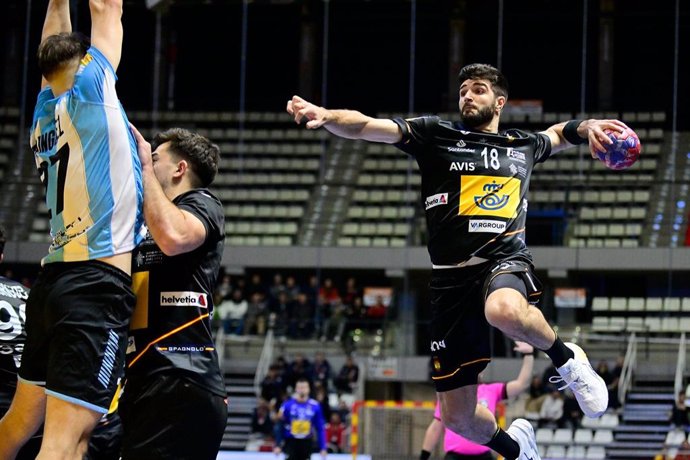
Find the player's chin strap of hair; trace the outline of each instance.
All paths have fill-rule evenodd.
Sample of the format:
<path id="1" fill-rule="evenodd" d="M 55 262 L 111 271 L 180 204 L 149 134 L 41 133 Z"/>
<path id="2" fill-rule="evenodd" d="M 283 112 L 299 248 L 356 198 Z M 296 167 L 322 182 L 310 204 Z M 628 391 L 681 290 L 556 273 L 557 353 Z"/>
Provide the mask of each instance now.
<path id="1" fill-rule="evenodd" d="M 588 143 L 588 139 L 580 137 L 577 131 L 578 127 L 584 121 L 575 119 L 567 122 L 563 129 L 562 133 L 564 138 L 570 143 L 574 145 L 578 145 Z"/>

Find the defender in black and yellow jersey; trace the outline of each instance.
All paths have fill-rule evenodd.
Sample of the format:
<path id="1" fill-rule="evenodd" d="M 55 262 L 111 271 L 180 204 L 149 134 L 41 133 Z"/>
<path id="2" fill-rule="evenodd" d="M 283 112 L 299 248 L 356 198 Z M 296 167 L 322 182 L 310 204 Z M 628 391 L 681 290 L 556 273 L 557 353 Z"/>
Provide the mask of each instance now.
<path id="1" fill-rule="evenodd" d="M 199 460 L 216 459 L 227 418 L 226 393 L 211 333 L 210 320 L 213 309 L 213 294 L 222 257 L 224 241 L 224 215 L 220 201 L 206 189 L 216 175 L 220 150 L 206 138 L 182 129 L 172 129 L 156 135 L 152 146 L 133 128 L 141 159 L 144 184 L 144 213 L 148 232 L 145 239 L 133 253 L 133 283 L 137 301 L 132 319 L 127 354 L 126 382 L 119 408 L 124 429 L 122 460 L 176 459 Z"/>
<path id="2" fill-rule="evenodd" d="M 555 125 L 540 133 L 531 133 L 519 130 L 499 130 L 500 115 L 508 96 L 507 80 L 497 69 L 485 64 L 472 64 L 462 69 L 459 76 L 460 122 L 445 121 L 433 116 L 405 119 L 374 119 L 354 110 L 328 110 L 295 96 L 287 103 L 287 110 L 298 123 L 306 120 L 307 129 L 323 128 L 341 137 L 393 144 L 416 160 L 422 177 L 422 200 L 426 213 L 432 267 L 431 294 L 432 319 L 430 348 L 433 362 L 433 377 L 439 397 L 443 422 L 451 430 L 476 443 L 486 445 L 510 460 L 539 460 L 532 426 L 520 418 L 505 432 L 498 428 L 494 416 L 476 401 L 477 376 L 490 360 L 489 327 L 494 326 L 513 339 L 526 342 L 547 353 L 558 369 L 564 384 L 573 390 L 583 411 L 592 417 L 601 415 L 607 407 L 608 397 L 605 383 L 592 369 L 583 351 L 576 345 L 562 343 L 535 305 L 539 299 L 542 287 L 533 272 L 532 258 L 525 243 L 526 196 L 533 167 L 556 152 L 572 145 L 589 142 L 592 156 L 610 141 L 603 129 L 623 130 L 626 126 L 618 120 L 576 120 Z"/>

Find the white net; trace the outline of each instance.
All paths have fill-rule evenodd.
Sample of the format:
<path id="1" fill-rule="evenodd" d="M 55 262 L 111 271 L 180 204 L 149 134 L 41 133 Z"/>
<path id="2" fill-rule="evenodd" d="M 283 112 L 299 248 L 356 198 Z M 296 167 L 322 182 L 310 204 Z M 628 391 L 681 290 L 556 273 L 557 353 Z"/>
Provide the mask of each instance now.
<path id="1" fill-rule="evenodd" d="M 372 460 L 408 460 L 418 459 L 426 429 L 433 418 L 434 410 L 434 402 L 360 401 L 353 407 L 353 434 L 351 439 L 353 452 L 371 455 Z"/>

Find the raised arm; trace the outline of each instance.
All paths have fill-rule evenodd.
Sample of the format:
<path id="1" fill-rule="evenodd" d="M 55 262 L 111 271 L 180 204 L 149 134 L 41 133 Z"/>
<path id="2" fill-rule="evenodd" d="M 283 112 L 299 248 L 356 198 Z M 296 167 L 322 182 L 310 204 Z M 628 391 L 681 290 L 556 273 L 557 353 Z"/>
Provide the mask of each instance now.
<path id="1" fill-rule="evenodd" d="M 529 388 L 534 362 L 534 348 L 530 345 L 524 342 L 516 341 L 516 345 L 513 349 L 523 354 L 523 362 L 518 377 L 506 384 L 506 393 L 509 398 L 515 397 Z"/>
<path id="2" fill-rule="evenodd" d="M 91 43 L 108 59 L 114 70 L 117 70 L 121 57 L 123 37 L 123 28 L 121 20 L 123 9 L 123 0 L 89 0 L 92 24 L 91 33 Z"/>
<path id="3" fill-rule="evenodd" d="M 552 154 L 575 145 L 588 142 L 590 153 L 593 158 L 597 158 L 596 151 L 604 152 L 606 150 L 603 145 L 613 143 L 603 130 L 610 129 L 614 131 L 623 131 L 627 126 L 622 122 L 618 120 L 607 120 L 589 119 L 587 120 L 575 120 L 559 123 L 552 126 L 542 132 L 550 138 L 552 150 Z"/>
<path id="4" fill-rule="evenodd" d="M 55 35 L 62 33 L 71 33 L 72 31 L 70 13 L 70 0 L 49 0 L 41 36 L 41 44 L 48 36 Z M 42 79 L 41 88 L 45 87 L 48 83 L 43 77 Z"/>
<path id="5" fill-rule="evenodd" d="M 297 123 L 307 120 L 306 127 L 311 130 L 323 127 L 330 132 L 340 137 L 351 139 L 359 139 L 392 144 L 398 142 L 402 139 L 402 134 L 396 123 L 388 119 L 376 119 L 353 110 L 331 110 L 312 104 L 297 95 L 287 102 L 287 112 L 292 115 Z"/>

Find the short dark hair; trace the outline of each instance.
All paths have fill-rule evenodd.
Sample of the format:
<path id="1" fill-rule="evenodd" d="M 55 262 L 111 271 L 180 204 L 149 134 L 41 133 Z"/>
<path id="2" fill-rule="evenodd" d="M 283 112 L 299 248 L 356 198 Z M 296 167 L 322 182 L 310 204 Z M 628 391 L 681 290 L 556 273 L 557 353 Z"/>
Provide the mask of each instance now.
<path id="1" fill-rule="evenodd" d="M 491 84 L 494 91 L 498 96 L 508 97 L 508 82 L 506 78 L 499 70 L 492 66 L 487 64 L 470 64 L 462 68 L 458 76 L 460 84 L 466 80 L 471 79 L 473 80 L 482 79 L 488 80 Z"/>
<path id="2" fill-rule="evenodd" d="M 212 183 L 217 173 L 220 160 L 220 148 L 206 137 L 182 128 L 171 128 L 156 135 L 153 140 L 152 147 L 154 151 L 162 144 L 169 142 L 169 147 L 172 153 L 187 160 L 191 165 L 191 169 L 196 179 L 194 186 L 207 187 Z"/>
<path id="3" fill-rule="evenodd" d="M 66 64 L 74 59 L 81 59 L 85 56 L 90 44 L 90 39 L 83 34 L 76 32 L 64 33 L 48 36 L 39 46 L 37 54 L 39 69 L 44 77 L 48 78 Z"/>
<path id="4" fill-rule="evenodd" d="M 6 242 L 6 232 L 4 227 L 0 225 L 0 256 L 4 253 L 4 249 Z"/>

